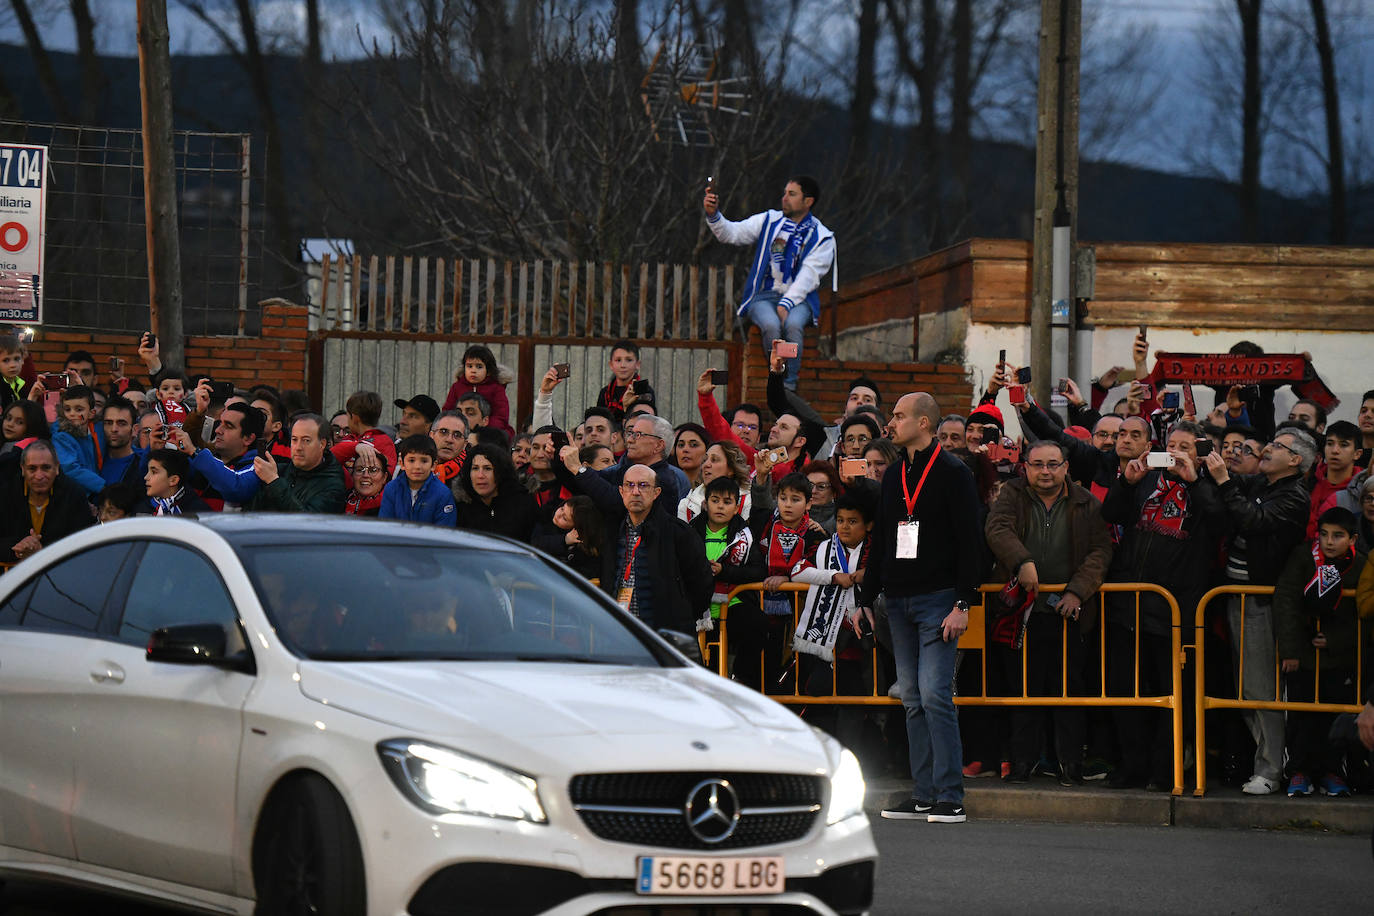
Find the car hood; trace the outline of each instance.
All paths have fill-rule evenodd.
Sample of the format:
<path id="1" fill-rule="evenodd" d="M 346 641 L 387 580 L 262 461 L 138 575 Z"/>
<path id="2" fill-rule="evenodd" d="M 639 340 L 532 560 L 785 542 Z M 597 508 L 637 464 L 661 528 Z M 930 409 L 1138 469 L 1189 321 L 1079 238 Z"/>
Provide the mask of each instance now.
<path id="1" fill-rule="evenodd" d="M 717 736 L 738 731 L 808 732 L 810 728 L 779 704 L 700 668 L 649 668 L 553 663 L 459 662 L 388 662 L 356 663 L 304 661 L 299 664 L 300 690 L 310 699 L 420 735 L 446 735 L 458 738 L 495 734 L 510 738 L 684 734 Z"/>

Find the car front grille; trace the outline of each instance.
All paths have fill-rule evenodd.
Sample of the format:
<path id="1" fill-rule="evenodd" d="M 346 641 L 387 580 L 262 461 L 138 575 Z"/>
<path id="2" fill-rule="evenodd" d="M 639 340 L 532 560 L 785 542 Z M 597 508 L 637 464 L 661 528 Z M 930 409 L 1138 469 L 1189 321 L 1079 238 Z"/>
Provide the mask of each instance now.
<path id="1" fill-rule="evenodd" d="M 583 774 L 573 777 L 568 788 L 573 805 L 588 828 L 599 838 L 644 847 L 721 850 L 774 845 L 798 840 L 811 829 L 822 805 L 823 779 L 810 775 L 757 773 L 716 773 L 695 771 L 681 772 Z M 708 779 L 727 783 L 738 802 L 738 822 L 729 837 L 713 842 L 702 839 L 689 825 L 686 809 L 689 793 Z"/>

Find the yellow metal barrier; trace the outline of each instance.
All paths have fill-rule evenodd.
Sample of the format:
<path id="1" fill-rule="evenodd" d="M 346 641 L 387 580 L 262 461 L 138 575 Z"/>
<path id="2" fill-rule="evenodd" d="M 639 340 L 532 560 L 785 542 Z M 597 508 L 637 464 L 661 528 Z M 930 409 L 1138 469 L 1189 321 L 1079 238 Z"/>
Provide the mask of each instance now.
<path id="1" fill-rule="evenodd" d="M 1325 703 L 1320 701 L 1320 677 L 1322 649 L 1315 649 L 1316 661 L 1312 676 L 1314 680 L 1314 702 L 1304 702 L 1276 700 L 1244 700 L 1244 623 L 1247 599 L 1255 596 L 1272 597 L 1275 589 L 1271 586 L 1226 585 L 1211 589 L 1199 600 L 1194 621 L 1196 712 L 1196 796 L 1204 795 L 1206 787 L 1206 767 L 1205 712 L 1209 709 L 1224 709 L 1351 713 L 1359 713 L 1364 707 L 1357 703 Z M 1238 639 L 1236 698 L 1207 696 L 1205 684 L 1206 669 L 1205 646 L 1206 613 L 1214 598 L 1240 595 L 1241 632 L 1233 635 Z M 1364 696 L 1363 673 L 1363 638 L 1356 640 L 1356 699 Z M 1274 697 L 1281 696 L 1281 659 L 1275 649 Z M 1343 589 L 1341 601 L 1354 600 L 1355 590 Z"/>
<path id="2" fill-rule="evenodd" d="M 1063 670 L 1060 696 L 1028 696 L 1026 655 L 1029 639 L 1022 640 L 1022 696 L 987 696 L 986 629 L 988 594 L 1001 594 L 1002 584 L 981 585 L 982 601 L 969 609 L 969 627 L 958 643 L 961 650 L 984 652 L 980 696 L 956 695 L 955 703 L 962 706 L 1039 707 L 1067 706 L 1168 708 L 1171 712 L 1173 741 L 1173 795 L 1183 794 L 1183 680 L 1184 648 L 1181 638 L 1181 615 L 1176 599 L 1169 591 L 1151 583 L 1105 583 L 1093 600 L 1100 612 L 1097 634 L 1100 652 L 1099 691 L 1097 696 L 1072 696 L 1068 694 L 1067 627 L 1061 628 Z M 1170 693 L 1158 696 L 1140 696 L 1140 594 L 1156 594 L 1170 606 L 1172 677 Z M 1134 593 L 1135 666 L 1134 691 L 1132 696 L 1111 696 L 1107 694 L 1105 604 L 1103 594 Z M 790 705 L 900 705 L 900 700 L 881 692 L 878 685 L 877 648 L 871 657 L 873 684 L 871 694 L 855 696 L 838 695 L 835 691 L 835 675 L 832 668 L 832 695 L 814 696 L 801 693 L 800 678 L 794 677 L 792 694 L 768 694 L 773 700 Z M 729 678 L 728 599 L 720 620 L 718 673 Z M 790 639 L 800 617 L 799 599 L 811 586 L 786 582 L 777 590 L 793 594 L 792 629 L 786 634 L 785 652 L 790 651 Z M 728 595 L 731 599 L 744 592 L 763 592 L 762 582 L 737 585 Z M 1041 593 L 1061 592 L 1065 585 L 1040 585 Z"/>

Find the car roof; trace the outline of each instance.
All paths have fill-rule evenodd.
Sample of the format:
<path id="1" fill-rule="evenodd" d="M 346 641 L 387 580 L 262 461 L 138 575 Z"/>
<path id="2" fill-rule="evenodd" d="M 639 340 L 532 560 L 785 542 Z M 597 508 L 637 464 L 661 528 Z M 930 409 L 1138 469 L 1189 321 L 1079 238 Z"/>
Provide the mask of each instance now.
<path id="1" fill-rule="evenodd" d="M 197 521 L 221 536 L 236 549 L 249 545 L 303 543 L 403 543 L 494 550 L 531 555 L 535 552 L 526 545 L 503 537 L 429 525 L 355 516 L 284 513 L 233 513 L 202 513 Z"/>

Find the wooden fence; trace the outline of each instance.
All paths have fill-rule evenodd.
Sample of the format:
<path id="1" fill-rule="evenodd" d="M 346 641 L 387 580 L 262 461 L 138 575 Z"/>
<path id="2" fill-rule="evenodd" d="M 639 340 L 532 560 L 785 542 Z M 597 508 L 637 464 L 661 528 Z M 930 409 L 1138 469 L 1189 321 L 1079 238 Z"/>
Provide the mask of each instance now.
<path id="1" fill-rule="evenodd" d="M 728 341 L 735 335 L 735 269 L 676 264 L 615 265 L 610 263 L 539 260 L 527 262 L 384 256 L 323 256 L 319 329 L 545 338 L 632 338 L 644 342 L 658 340 Z"/>

